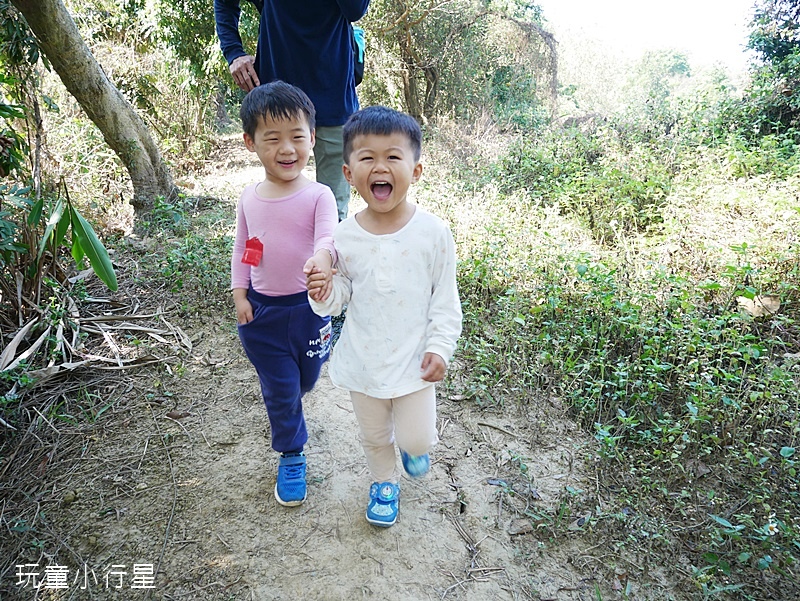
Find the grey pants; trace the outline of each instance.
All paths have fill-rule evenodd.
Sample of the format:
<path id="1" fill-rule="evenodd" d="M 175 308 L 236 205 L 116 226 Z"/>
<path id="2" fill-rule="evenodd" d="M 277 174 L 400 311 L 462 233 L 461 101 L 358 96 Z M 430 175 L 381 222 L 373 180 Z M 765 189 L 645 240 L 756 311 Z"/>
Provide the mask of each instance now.
<path id="1" fill-rule="evenodd" d="M 316 139 L 314 150 L 317 182 L 327 185 L 333 192 L 336 200 L 340 222 L 348 216 L 348 206 L 350 198 L 350 187 L 343 175 L 343 147 L 342 134 L 343 126 L 336 126 L 332 127 L 316 127 Z"/>

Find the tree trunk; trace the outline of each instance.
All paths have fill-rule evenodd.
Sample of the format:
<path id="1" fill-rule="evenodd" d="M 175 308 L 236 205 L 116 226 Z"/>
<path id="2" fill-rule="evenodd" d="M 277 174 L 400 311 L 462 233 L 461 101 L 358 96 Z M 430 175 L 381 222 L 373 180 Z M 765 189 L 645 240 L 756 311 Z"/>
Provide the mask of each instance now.
<path id="1" fill-rule="evenodd" d="M 437 106 L 437 99 L 439 79 L 439 75 L 437 67 L 432 64 L 423 68 L 426 84 L 423 113 L 426 119 L 431 120 L 434 118 Z"/>
<path id="2" fill-rule="evenodd" d="M 102 133 L 106 142 L 122 161 L 130 175 L 134 190 L 133 206 L 138 213 L 153 209 L 155 197 L 172 198 L 177 192 L 170 173 L 162 159 L 160 153 L 147 128 L 132 106 L 110 81 L 83 40 L 72 18 L 61 0 L 12 0 L 12 4 L 22 13 L 40 46 L 67 89 Z"/>
<path id="3" fill-rule="evenodd" d="M 416 72 L 417 68 L 412 58 L 404 56 L 405 68 L 402 72 L 403 89 L 406 111 L 419 122 L 422 122 L 423 116 L 423 111 L 419 101 L 419 92 L 416 77 Z"/>

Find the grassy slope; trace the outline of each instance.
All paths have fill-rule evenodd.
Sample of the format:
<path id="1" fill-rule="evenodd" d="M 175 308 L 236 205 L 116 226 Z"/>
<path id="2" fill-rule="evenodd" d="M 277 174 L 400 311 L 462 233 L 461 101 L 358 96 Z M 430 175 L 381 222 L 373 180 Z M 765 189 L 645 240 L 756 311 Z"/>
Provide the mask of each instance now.
<path id="1" fill-rule="evenodd" d="M 460 285 L 465 311 L 465 334 L 461 350 L 467 393 L 478 404 L 536 403 L 544 393 L 560 395 L 571 404 L 575 418 L 598 439 L 597 454 L 586 458 L 596 471 L 600 487 L 597 494 L 584 494 L 583 504 L 596 510 L 592 525 L 604 547 L 662 558 L 685 587 L 703 597 L 789 598 L 798 593 L 796 559 L 800 553 L 800 524 L 797 517 L 798 483 L 796 472 L 800 379 L 798 311 L 800 210 L 797 175 L 780 178 L 767 174 L 739 178 L 743 161 L 756 159 L 719 150 L 686 151 L 673 162 L 668 183 L 647 220 L 629 208 L 640 200 L 649 172 L 663 172 L 658 149 L 634 149 L 645 156 L 631 157 L 613 144 L 603 146 L 598 168 L 583 163 L 565 179 L 556 160 L 542 175 L 542 154 L 534 142 L 518 153 L 512 166 L 497 157 L 509 156 L 490 134 L 469 139 L 442 127 L 433 140 L 425 185 L 416 197 L 452 222 L 461 258 Z M 739 306 L 752 296 L 781 301 L 777 314 L 754 318 Z M 555 134 L 553 141 L 568 139 L 573 134 Z M 526 168 L 537 176 L 524 179 Z"/>

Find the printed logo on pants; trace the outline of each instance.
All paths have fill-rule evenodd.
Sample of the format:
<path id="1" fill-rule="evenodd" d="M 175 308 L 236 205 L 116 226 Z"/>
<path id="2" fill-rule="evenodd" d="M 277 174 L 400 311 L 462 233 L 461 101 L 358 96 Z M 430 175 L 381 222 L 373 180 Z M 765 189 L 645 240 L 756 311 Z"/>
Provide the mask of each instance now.
<path id="1" fill-rule="evenodd" d="M 330 350 L 332 333 L 332 329 L 330 321 L 319 331 L 319 337 L 315 340 L 309 340 L 309 349 L 306 353 L 308 357 L 318 356 L 323 357 L 329 354 Z M 313 347 L 319 347 L 316 349 Z"/>

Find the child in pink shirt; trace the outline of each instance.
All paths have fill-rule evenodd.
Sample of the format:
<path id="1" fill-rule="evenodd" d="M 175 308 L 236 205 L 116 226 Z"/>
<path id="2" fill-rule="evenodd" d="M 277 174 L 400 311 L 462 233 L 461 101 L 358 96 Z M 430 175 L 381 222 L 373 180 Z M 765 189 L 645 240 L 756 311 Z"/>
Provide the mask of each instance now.
<path id="1" fill-rule="evenodd" d="M 275 494 L 277 501 L 284 506 L 297 506 L 306 499 L 306 460 L 303 450 L 308 437 L 302 407 L 302 396 L 316 384 L 322 364 L 330 353 L 331 330 L 329 318 L 317 316 L 309 306 L 304 269 L 330 276 L 335 254 L 332 235 L 338 220 L 336 201 L 329 187 L 308 180 L 303 173 L 315 141 L 315 108 L 301 89 L 279 81 L 254 88 L 244 99 L 240 112 L 246 148 L 257 155 L 265 170 L 265 180 L 245 187 L 237 207 L 236 233 L 231 264 L 231 283 L 240 339 L 247 355 L 257 371 L 270 423 L 273 449 L 280 453 Z"/>

